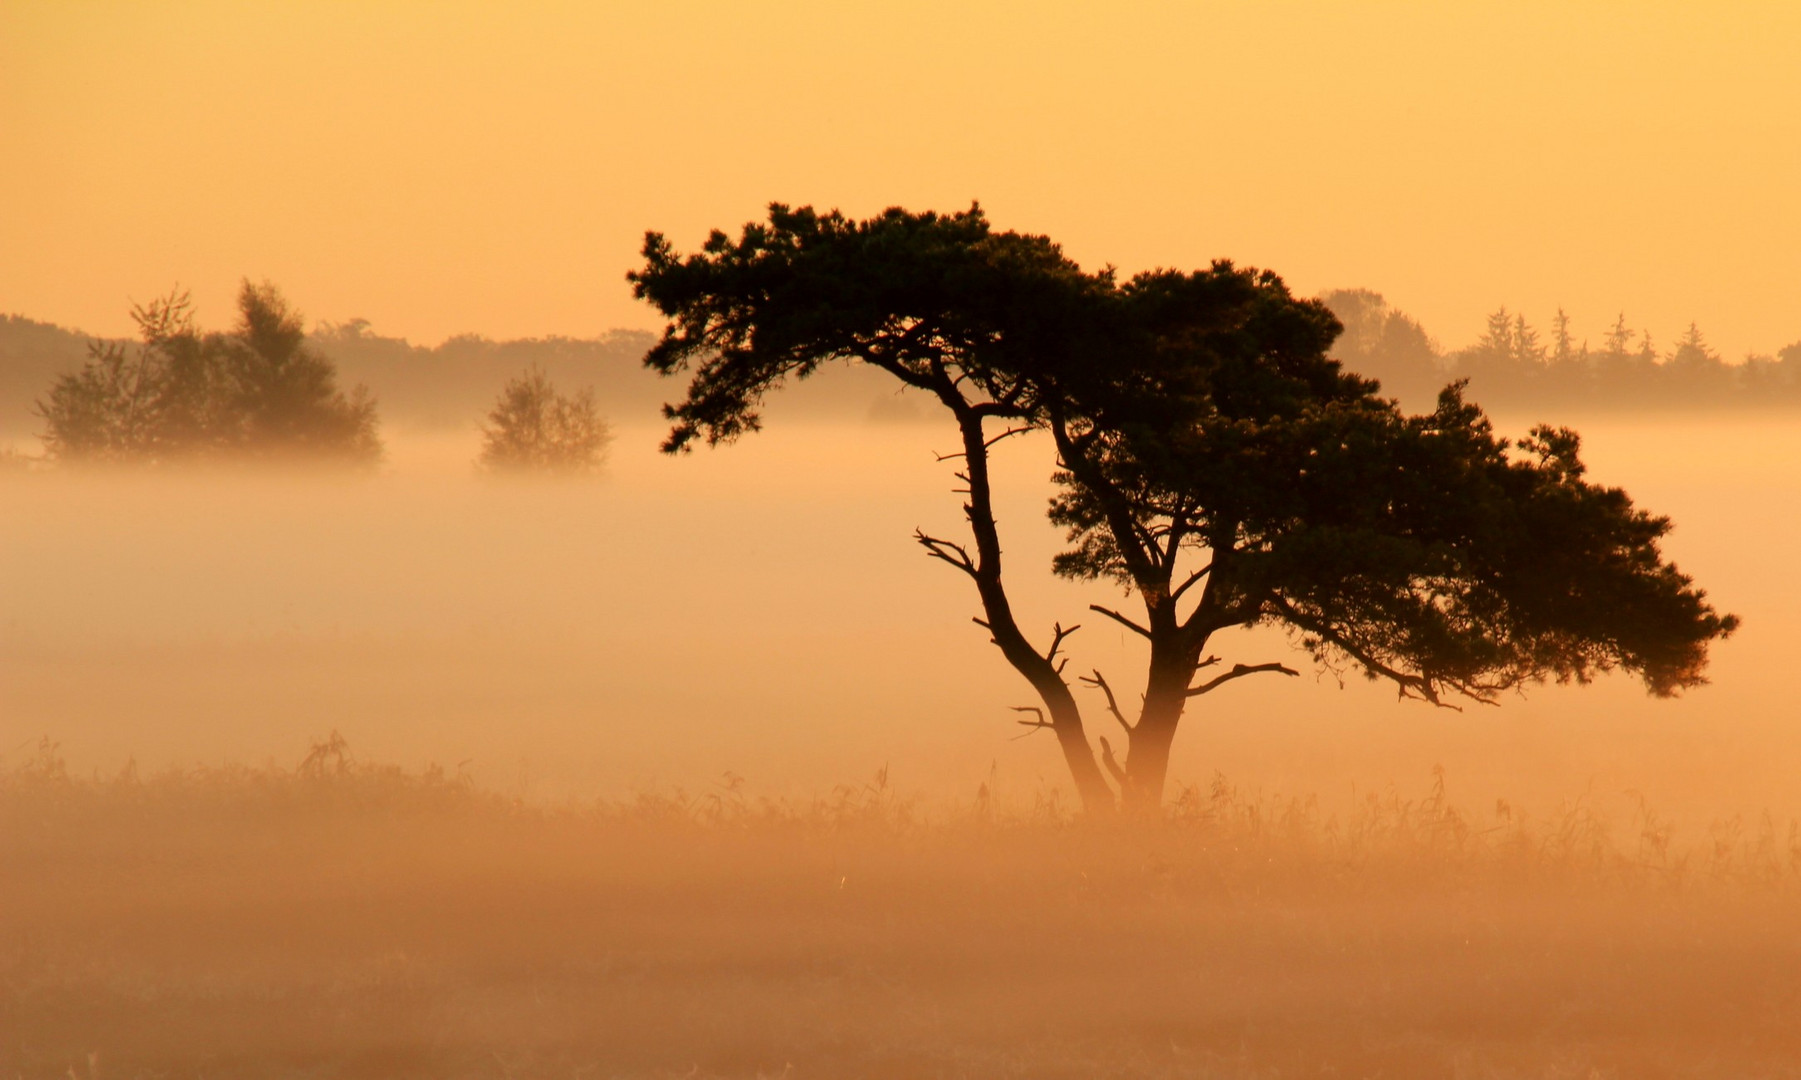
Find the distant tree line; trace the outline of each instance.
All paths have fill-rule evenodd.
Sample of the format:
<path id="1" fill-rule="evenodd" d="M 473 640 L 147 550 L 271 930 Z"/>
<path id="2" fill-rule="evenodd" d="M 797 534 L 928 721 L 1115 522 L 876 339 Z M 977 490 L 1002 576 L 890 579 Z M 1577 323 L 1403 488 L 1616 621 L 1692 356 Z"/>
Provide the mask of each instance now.
<path id="1" fill-rule="evenodd" d="M 670 390 L 641 361 L 655 338 L 642 330 L 613 330 L 592 338 L 555 337 L 494 339 L 472 334 L 457 335 L 433 346 L 379 333 L 368 320 L 355 318 L 336 323 L 322 322 L 309 327 L 305 346 L 333 363 L 343 386 L 367 386 L 385 428 L 445 431 L 464 429 L 494 408 L 498 387 L 536 369 L 557 386 L 590 388 L 598 412 L 623 425 L 657 424 Z M 44 427 L 33 408 L 54 380 L 82 369 L 94 338 L 79 331 L 15 315 L 0 315 L 0 441 L 34 439 Z M 790 393 L 777 407 L 788 417 L 804 416 L 823 420 L 866 419 L 885 422 L 924 420 L 926 413 L 912 395 L 895 396 L 894 388 L 865 370 L 834 371 Z M 102 339 L 99 344 L 136 349 L 137 339 Z"/>
<path id="2" fill-rule="evenodd" d="M 1490 406 L 1576 405 L 1609 408 L 1672 408 L 1801 405 L 1801 341 L 1769 354 L 1754 354 L 1735 364 L 1726 363 L 1694 322 L 1668 349 L 1659 349 L 1648 331 L 1634 330 L 1620 314 L 1599 341 L 1574 337 L 1569 316 L 1560 308 L 1547 328 L 1534 327 L 1522 314 L 1500 307 L 1488 317 L 1482 337 L 1464 348 L 1447 350 L 1434 340 L 1417 320 L 1389 306 L 1381 295 L 1365 288 L 1328 291 L 1320 298 L 1346 327 L 1332 351 L 1348 368 L 1381 380 L 1386 391 L 1414 403 L 1429 402 L 1448 380 L 1469 379 L 1469 396 Z"/>
<path id="3" fill-rule="evenodd" d="M 650 333 L 619 329 L 588 339 L 556 336 L 498 341 L 471 333 L 454 336 L 433 347 L 378 333 L 367 320 L 358 318 L 339 323 L 321 323 L 313 332 L 311 342 L 335 361 L 345 377 L 368 385 L 383 404 L 389 420 L 415 428 L 441 429 L 466 427 L 472 417 L 482 417 L 494 404 L 497 385 L 534 370 L 556 385 L 591 387 L 596 404 L 609 415 L 653 421 L 667 393 L 652 373 L 644 370 L 641 359 L 654 341 Z"/>
<path id="4" fill-rule="evenodd" d="M 336 362 L 345 377 L 367 385 L 382 402 L 386 418 L 406 426 L 441 429 L 463 426 L 495 405 L 495 386 L 535 370 L 555 385 L 589 387 L 598 410 L 624 424 L 657 424 L 670 390 L 642 361 L 656 340 L 649 332 L 617 328 L 594 338 L 548 337 L 498 340 L 472 334 L 457 335 L 431 347 L 378 333 L 368 321 L 360 318 L 317 326 L 310 341 Z M 923 420 L 927 415 L 913 396 L 897 397 L 893 387 L 869 371 L 845 370 L 814 380 L 779 405 L 787 415 L 832 420 L 865 419 L 883 422 Z"/>
<path id="5" fill-rule="evenodd" d="M 412 368 L 406 354 L 434 352 L 370 335 L 361 319 L 308 337 L 301 317 L 273 285 L 244 282 L 238 296 L 239 322 L 228 332 L 201 331 L 189 295 L 178 290 L 131 310 L 139 335 L 135 341 L 90 340 L 80 360 L 69 347 L 72 332 L 14 317 L 0 325 L 0 345 L 25 341 L 29 355 L 58 364 L 47 389 L 32 405 L 46 462 L 162 464 L 208 460 L 299 460 L 371 465 L 382 457 L 376 401 L 365 385 L 339 390 L 339 366 L 320 346 L 333 342 L 404 354 L 387 365 L 389 375 Z M 477 462 L 487 471 L 580 474 L 598 469 L 611 438 L 591 385 L 566 394 L 535 363 L 505 384 L 481 427 L 483 446 Z M 477 370 L 455 379 L 454 361 L 425 366 L 420 376 L 452 384 L 452 399 L 466 397 L 477 379 L 491 395 L 494 381 Z M 460 338 L 446 344 L 450 351 L 490 361 L 510 350 L 479 338 Z M 0 352 L 12 382 L 33 367 Z M 29 465 L 32 459 L 9 448 L 4 465 Z M 569 342 L 574 353 L 593 343 Z M 470 406 L 462 415 L 465 425 L 477 409 Z"/>
<path id="6" fill-rule="evenodd" d="M 240 326 L 226 333 L 200 333 L 184 297 L 170 296 L 137 309 L 140 334 L 136 340 L 100 339 L 17 315 L 0 315 L 0 441 L 45 432 L 44 408 L 55 411 L 63 456 L 188 456 L 232 446 L 249 453 L 268 453 L 300 432 L 278 433 L 276 418 L 308 380 L 331 374 L 330 400 L 338 382 L 369 391 L 344 393 L 342 408 L 315 410 L 313 419 L 337 424 L 333 454 L 352 460 L 374 460 L 374 402 L 380 400 L 382 420 L 414 428 L 459 428 L 486 414 L 489 432 L 498 431 L 492 411 L 523 390 L 510 385 L 497 400 L 495 387 L 539 374 L 548 386 L 582 386 L 594 413 L 652 422 L 668 392 L 640 362 L 655 338 L 641 331 L 617 330 L 589 339 L 556 337 L 498 341 L 466 333 L 429 347 L 376 333 L 366 319 L 321 324 L 307 334 L 276 291 L 261 285 L 240 296 Z M 1429 408 L 1447 381 L 1469 379 L 1468 397 L 1498 407 L 1668 408 L 1801 406 L 1801 343 L 1727 364 L 1695 325 L 1665 350 L 1620 316 L 1599 340 L 1575 338 L 1562 311 L 1543 329 L 1504 307 L 1492 314 L 1479 341 L 1460 349 L 1442 347 L 1420 323 L 1368 289 L 1343 289 L 1320 297 L 1345 327 L 1331 352 L 1351 370 L 1373 376 L 1411 407 Z M 925 419 L 917 395 L 898 397 L 868 371 L 849 370 L 811 381 L 782 406 L 803 416 Z M 527 452 L 484 436 L 483 463 L 495 467 L 502 458 Z M 541 416 L 554 427 L 557 408 L 533 408 L 521 397 L 510 406 L 517 416 Z M 289 324 L 274 335 L 248 332 L 250 314 Z M 278 369 L 299 382 L 284 389 L 266 378 Z"/>

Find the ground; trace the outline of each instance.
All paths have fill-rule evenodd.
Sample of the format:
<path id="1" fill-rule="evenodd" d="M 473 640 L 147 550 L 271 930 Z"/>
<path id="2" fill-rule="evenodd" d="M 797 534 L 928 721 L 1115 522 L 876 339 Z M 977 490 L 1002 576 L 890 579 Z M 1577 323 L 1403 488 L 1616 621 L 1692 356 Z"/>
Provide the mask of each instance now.
<path id="1" fill-rule="evenodd" d="M 1245 798 L 1224 783 L 1187 795 L 1162 825 L 1073 823 L 1053 802 L 1009 808 L 911 806 L 875 782 L 806 805 L 757 803 L 725 783 L 698 798 L 668 792 L 627 802 L 528 807 L 447 776 L 355 765 L 329 746 L 300 769 L 216 769 L 151 777 L 71 778 L 48 753 L 0 782 L 0 1076 L 28 1078 L 225 1077 L 1777 1077 L 1801 1072 L 1801 900 L 1794 835 L 1771 824 L 1717 831 L 1711 846 L 1671 852 L 1652 818 L 1609 825 L 1572 808 L 1529 819 L 1509 809 L 1461 813 L 1442 795 L 1380 797 L 1344 818 Z"/>

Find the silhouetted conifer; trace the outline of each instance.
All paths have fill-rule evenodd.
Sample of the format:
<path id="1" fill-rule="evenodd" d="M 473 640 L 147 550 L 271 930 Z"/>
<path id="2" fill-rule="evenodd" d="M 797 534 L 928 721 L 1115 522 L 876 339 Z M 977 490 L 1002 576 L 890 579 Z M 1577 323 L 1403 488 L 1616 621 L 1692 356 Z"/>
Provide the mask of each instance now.
<path id="1" fill-rule="evenodd" d="M 953 216 L 892 210 L 864 221 L 777 204 L 736 238 L 714 231 L 700 252 L 682 257 L 661 234 L 648 233 L 633 288 L 669 319 L 646 363 L 663 374 L 687 373 L 686 397 L 668 408 L 670 453 L 756 431 L 765 395 L 832 362 L 865 363 L 938 400 L 955 424 L 968 542 L 916 533 L 924 551 L 969 577 L 983 609 L 978 624 L 1040 697 L 1025 724 L 1054 733 L 1086 807 L 1159 806 L 1174 734 L 1190 700 L 1250 674 L 1298 674 L 1277 660 L 1221 667 L 1207 647 L 1219 631 L 1262 624 L 1286 627 L 1321 665 L 1357 670 L 1427 701 L 1491 700 L 1506 690 L 1549 679 L 1582 681 L 1615 667 L 1636 673 L 1660 696 L 1701 682 L 1709 643 L 1734 629 L 1657 551 L 1670 522 L 1639 511 L 1622 492 L 1585 483 L 1574 432 L 1541 427 L 1517 446 L 1493 435 L 1487 417 L 1452 386 L 1429 414 L 1411 417 L 1327 354 L 1342 326 L 1323 303 L 1295 298 L 1277 275 L 1220 262 L 1203 271 L 1145 273 L 1121 284 L 1109 270 L 1087 275 L 1045 237 L 993 232 L 978 207 Z M 1086 677 L 1128 739 L 1123 762 L 1102 736 L 1098 763 L 1066 673 L 1068 626 L 1054 625 L 1045 647 L 1019 626 L 1004 585 L 988 455 L 995 442 L 1035 428 L 1054 441 L 1061 493 L 1051 509 L 1073 545 L 1053 562 L 1058 573 L 1122 584 L 1144 607 L 1138 618 L 1097 604 L 1091 609 L 1146 638 L 1150 660 L 1134 720 L 1098 670 Z M 1482 345 L 1498 370 L 1543 360 L 1535 333 L 1503 309 Z"/>

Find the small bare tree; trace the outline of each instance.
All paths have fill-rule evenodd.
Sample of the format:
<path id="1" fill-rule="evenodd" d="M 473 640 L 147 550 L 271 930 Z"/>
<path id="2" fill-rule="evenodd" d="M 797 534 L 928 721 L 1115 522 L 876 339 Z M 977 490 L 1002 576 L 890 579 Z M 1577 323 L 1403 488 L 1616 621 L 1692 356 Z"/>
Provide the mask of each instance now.
<path id="1" fill-rule="evenodd" d="M 493 472 L 590 473 L 601 465 L 613 436 L 608 425 L 599 415 L 591 387 L 569 394 L 559 391 L 542 370 L 534 367 L 507 382 L 482 428 L 483 445 L 478 464 Z"/>

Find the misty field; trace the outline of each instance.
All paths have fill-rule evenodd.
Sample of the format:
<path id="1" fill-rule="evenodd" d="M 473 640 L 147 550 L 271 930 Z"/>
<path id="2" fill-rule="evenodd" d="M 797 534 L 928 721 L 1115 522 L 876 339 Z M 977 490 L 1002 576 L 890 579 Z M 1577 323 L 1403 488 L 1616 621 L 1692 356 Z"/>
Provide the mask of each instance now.
<path id="1" fill-rule="evenodd" d="M 1801 304 L 1801 3 L 848 3 L 0 2 L 0 600 L 0 1080 L 1528 1080 L 1801 1080 Z"/>
<path id="2" fill-rule="evenodd" d="M 1782 422 L 1591 425 L 1599 475 L 1627 482 L 1680 522 L 1671 550 L 1748 620 L 1701 691 L 1659 703 L 1621 680 L 1544 691 L 1466 714 L 1396 704 L 1384 689 L 1317 676 L 1243 688 L 1197 716 L 1179 748 L 1182 791 L 1159 826 L 1078 826 L 1047 739 L 1013 740 L 1019 689 L 972 626 L 962 585 L 912 552 L 907 530 L 954 514 L 931 431 L 917 425 L 793 426 L 691 461 L 656 457 L 652 432 L 627 429 L 608 474 L 592 484 L 493 484 L 473 472 L 474 440 L 396 440 L 379 476 L 15 473 L 0 489 L 0 1080 L 227 1077 L 1751 1077 L 1801 1074 L 1801 847 L 1788 662 L 1801 583 L 1790 557 L 1801 428 Z M 1005 512 L 1027 615 L 1040 626 L 1082 610 L 1091 593 L 1042 573 L 1061 537 L 1043 521 L 1044 484 L 1022 439 Z M 1120 671 L 1131 653 L 1122 635 L 1093 625 L 1077 641 L 1085 663 Z M 336 726 L 359 754 L 305 746 Z M 1257 631 L 1247 643 L 1287 656 L 1281 636 Z"/>
<path id="3" fill-rule="evenodd" d="M 662 427 L 623 427 L 606 474 L 593 483 L 495 483 L 475 473 L 476 436 L 394 437 L 379 475 L 0 473 L 0 765 L 16 764 L 23 745 L 48 734 L 77 771 L 113 773 L 133 756 L 148 770 L 206 762 L 284 760 L 336 727 L 368 758 L 407 765 L 464 763 L 481 786 L 532 799 L 624 795 L 739 772 L 759 790 L 804 799 L 889 764 L 896 787 L 935 802 L 970 798 L 995 768 L 1009 798 L 1061 782 L 1064 770 L 1048 737 L 1011 741 L 1029 690 L 970 621 L 976 603 L 958 574 L 920 554 L 910 532 L 959 528 L 943 432 L 928 424 L 802 423 L 774 413 L 769 430 L 736 446 L 673 459 L 655 452 Z M 1174 749 L 1173 777 L 1201 784 L 1219 770 L 1247 789 L 1312 794 L 1342 811 L 1353 788 L 1416 787 L 1441 763 L 1463 800 L 1551 806 L 1591 789 L 1616 818 L 1630 789 L 1690 827 L 1735 814 L 1801 816 L 1801 761 L 1788 680 L 1801 586 L 1789 539 L 1801 521 L 1801 427 L 1791 419 L 1590 422 L 1583 429 L 1597 479 L 1623 485 L 1678 523 L 1667 552 L 1746 623 L 1711 665 L 1713 684 L 1673 701 L 1653 701 L 1628 679 L 1540 690 L 1462 714 L 1396 701 L 1392 689 L 1310 670 L 1300 679 L 1244 680 L 1197 708 Z M 1113 593 L 1050 576 L 1063 533 L 1045 521 L 1047 448 L 1022 438 L 1005 443 L 1002 515 L 1021 620 L 1034 628 L 1086 623 L 1069 644 L 1078 666 L 1121 680 L 1141 663 L 1135 637 L 1086 611 Z M 1230 643 L 1234 659 L 1296 661 L 1292 643 L 1267 628 Z"/>
<path id="4" fill-rule="evenodd" d="M 703 792 L 532 807 L 449 774 L 357 764 L 339 743 L 323 743 L 298 766 L 74 777 L 48 744 L 0 781 L 0 1075 L 24 1077 L 1191 1077 L 1388 1076 L 1501 1077 L 1792 1076 L 1801 1057 L 1801 840 L 1791 823 L 1732 822 L 1680 844 L 1650 809 L 1610 822 L 1574 803 L 1531 816 L 1506 805 L 1462 809 L 1428 778 L 1416 796 L 1380 792 L 1346 815 L 1242 795 L 1224 781 L 1182 794 L 1165 825 L 1078 827 L 1052 797 L 1011 806 L 908 804 L 877 778 L 802 804 L 749 799 L 729 776 Z"/>

